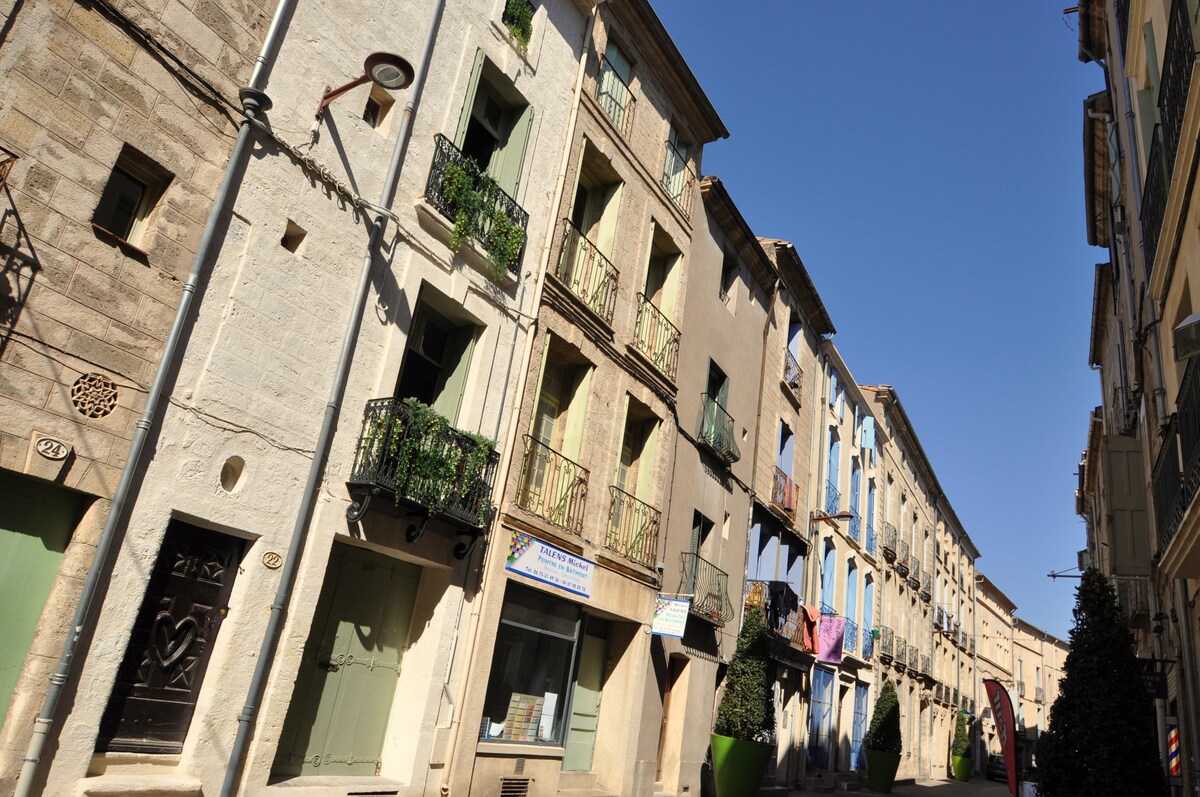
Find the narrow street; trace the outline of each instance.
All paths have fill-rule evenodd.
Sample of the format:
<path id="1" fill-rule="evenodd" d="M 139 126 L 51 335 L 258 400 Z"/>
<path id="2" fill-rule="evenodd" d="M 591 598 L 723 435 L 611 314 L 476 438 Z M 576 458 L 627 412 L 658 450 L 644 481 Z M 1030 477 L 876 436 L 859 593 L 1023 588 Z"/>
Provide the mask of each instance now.
<path id="1" fill-rule="evenodd" d="M 1006 783 L 978 778 L 974 778 L 968 782 L 962 783 L 949 780 L 923 780 L 914 784 L 896 785 L 890 794 L 902 797 L 1006 797 L 1009 793 Z M 789 793 L 789 797 L 808 797 L 817 793 L 809 791 L 794 790 Z M 868 789 L 864 786 L 859 793 L 866 795 L 879 794 Z"/>

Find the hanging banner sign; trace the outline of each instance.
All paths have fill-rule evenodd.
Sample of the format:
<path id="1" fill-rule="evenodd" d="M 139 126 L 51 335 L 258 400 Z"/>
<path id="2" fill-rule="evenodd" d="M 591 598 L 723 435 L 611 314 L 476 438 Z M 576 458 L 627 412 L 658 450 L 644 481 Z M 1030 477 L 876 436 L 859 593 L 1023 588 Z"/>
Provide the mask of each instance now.
<path id="1" fill-rule="evenodd" d="M 820 620 L 819 641 L 819 651 L 817 657 L 817 661 L 834 664 L 841 664 L 843 657 L 843 647 L 846 618 L 830 616 L 822 616 Z"/>
<path id="2" fill-rule="evenodd" d="M 668 598 L 660 595 L 656 597 L 656 602 L 651 630 L 651 634 L 679 638 L 683 638 L 690 607 L 690 599 L 684 598 Z"/>
<path id="3" fill-rule="evenodd" d="M 590 597 L 592 586 L 592 573 L 593 563 L 542 541 L 526 533 L 513 531 L 510 540 L 510 547 L 505 568 L 584 597 Z"/>
<path id="4" fill-rule="evenodd" d="M 984 679 L 983 683 L 993 713 L 1005 764 L 1009 790 L 1012 797 L 1017 797 L 1017 762 L 1015 718 L 1010 697 L 1002 685 L 993 679 Z"/>

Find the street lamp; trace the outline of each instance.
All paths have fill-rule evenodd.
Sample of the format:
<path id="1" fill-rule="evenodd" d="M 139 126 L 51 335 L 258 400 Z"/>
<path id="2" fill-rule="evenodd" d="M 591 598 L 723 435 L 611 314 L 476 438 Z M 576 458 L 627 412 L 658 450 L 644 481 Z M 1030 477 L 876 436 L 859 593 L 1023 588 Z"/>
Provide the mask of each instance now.
<path id="1" fill-rule="evenodd" d="M 364 73 L 357 78 L 339 87 L 332 89 L 326 86 L 316 111 L 316 119 L 320 121 L 326 107 L 332 102 L 352 89 L 371 81 L 387 90 L 398 90 L 407 87 L 414 78 L 414 70 L 410 63 L 399 55 L 383 52 L 375 52 L 367 56 L 364 65 Z"/>

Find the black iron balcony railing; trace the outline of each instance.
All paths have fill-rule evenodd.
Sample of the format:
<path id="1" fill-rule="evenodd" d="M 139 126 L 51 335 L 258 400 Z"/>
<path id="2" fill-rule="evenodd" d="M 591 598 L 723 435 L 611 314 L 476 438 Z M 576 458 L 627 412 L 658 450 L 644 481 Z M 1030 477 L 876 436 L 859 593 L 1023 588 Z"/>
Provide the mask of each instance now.
<path id="1" fill-rule="evenodd" d="M 909 573 L 909 568 L 910 564 L 909 557 L 909 543 L 903 539 L 897 542 L 897 557 L 894 563 L 894 570 L 902 577 L 906 577 Z"/>
<path id="2" fill-rule="evenodd" d="M 885 626 L 880 626 L 880 640 L 879 653 L 881 658 L 892 658 L 894 654 L 894 633 L 892 629 Z"/>
<path id="3" fill-rule="evenodd" d="M 927 570 L 921 574 L 920 589 L 920 596 L 923 601 L 930 602 L 932 597 L 933 573 Z"/>
<path id="4" fill-rule="evenodd" d="M 920 654 L 919 671 L 922 675 L 929 676 L 931 675 L 931 657 L 926 654 Z"/>
<path id="5" fill-rule="evenodd" d="M 955 706 L 959 706 L 960 698 L 959 689 L 956 687 L 951 687 L 951 696 L 950 703 Z"/>
<path id="6" fill-rule="evenodd" d="M 894 525 L 885 521 L 882 525 L 882 551 L 885 559 L 890 562 L 894 562 L 897 556 L 898 534 Z"/>
<path id="7" fill-rule="evenodd" d="M 734 421 L 727 411 L 711 396 L 705 393 L 702 397 L 699 440 L 710 448 L 713 453 L 727 465 L 740 460 L 740 452 L 736 443 L 734 431 Z"/>
<path id="8" fill-rule="evenodd" d="M 823 601 L 819 602 L 819 611 L 821 616 L 835 616 L 835 609 L 829 604 Z"/>
<path id="9" fill-rule="evenodd" d="M 611 496 L 608 529 L 605 542 L 606 547 L 625 557 L 653 569 L 657 561 L 657 547 L 661 515 L 660 511 L 615 486 L 610 486 Z"/>
<path id="10" fill-rule="evenodd" d="M 932 692 L 933 692 L 933 697 L 936 702 L 944 702 L 944 685 L 940 682 L 935 682 Z"/>
<path id="11" fill-rule="evenodd" d="M 844 626 L 843 645 L 843 651 L 849 653 L 857 655 L 859 646 L 859 627 L 856 622 L 847 619 Z"/>
<path id="12" fill-rule="evenodd" d="M 1035 688 L 1035 700 L 1038 702 L 1045 702 L 1045 692 L 1044 687 L 1039 686 Z"/>
<path id="13" fill-rule="evenodd" d="M 861 519 L 858 512 L 852 508 L 851 511 L 851 517 L 848 524 L 848 531 L 850 540 L 856 544 L 861 546 L 862 540 L 862 526 Z"/>
<path id="14" fill-rule="evenodd" d="M 910 644 L 908 648 L 908 663 L 909 669 L 915 672 L 918 671 L 920 662 L 919 650 L 915 644 Z"/>
<path id="15" fill-rule="evenodd" d="M 662 185 L 673 202 L 686 217 L 690 217 L 691 206 L 694 189 L 695 175 L 685 153 L 680 152 L 670 141 L 666 141 Z"/>
<path id="16" fill-rule="evenodd" d="M 721 627 L 734 618 L 734 611 L 728 595 L 728 574 L 694 552 L 682 552 L 683 577 L 679 592 L 692 595 L 690 610 L 692 614 Z"/>
<path id="17" fill-rule="evenodd" d="M 638 293 L 638 311 L 635 328 L 634 342 L 637 349 L 644 354 L 669 380 L 675 380 L 676 374 L 680 341 L 680 330 L 668 319 L 666 315 L 643 294 Z"/>
<path id="18" fill-rule="evenodd" d="M 619 273 L 608 258 L 568 219 L 562 219 L 563 232 L 561 252 L 554 274 L 576 296 L 590 309 L 602 318 L 607 323 L 611 323 L 615 306 Z"/>
<path id="19" fill-rule="evenodd" d="M 872 557 L 877 556 L 878 544 L 878 538 L 873 524 L 866 524 L 866 553 Z"/>
<path id="20" fill-rule="evenodd" d="M 910 553 L 908 560 L 908 570 L 907 577 L 910 588 L 919 589 L 921 578 L 921 562 L 918 556 Z"/>
<path id="21" fill-rule="evenodd" d="M 1181 135 L 1195 57 L 1195 47 L 1187 0 L 1173 0 L 1171 4 L 1158 99 L 1159 116 L 1161 121 L 1165 168 L 1168 175 L 1172 172 Z"/>
<path id="22" fill-rule="evenodd" d="M 518 272 L 528 225 L 528 213 L 469 157 L 465 155 L 445 136 L 438 134 L 435 138 L 435 151 L 426 188 L 426 197 L 435 208 L 454 223 L 456 233 L 476 239 L 499 266 L 514 274 Z M 511 247 L 518 234 L 520 246 Z"/>
<path id="23" fill-rule="evenodd" d="M 806 633 L 804 612 L 801 607 L 772 610 L 770 602 L 771 582 L 752 580 L 746 580 L 745 585 L 746 596 L 744 605 L 757 607 L 764 612 L 768 630 L 791 646 L 806 653 L 815 653 L 810 634 Z"/>
<path id="24" fill-rule="evenodd" d="M 830 481 L 826 482 L 824 507 L 826 514 L 833 515 L 839 513 L 840 497 L 840 493 L 836 486 Z"/>
<path id="25" fill-rule="evenodd" d="M 529 435 L 525 435 L 525 449 L 517 504 L 528 511 L 560 527 L 576 534 L 581 534 L 589 472 L 581 466 Z"/>
<path id="26" fill-rule="evenodd" d="M 363 516 L 372 495 L 388 493 L 397 501 L 424 508 L 428 514 L 444 517 L 470 528 L 483 529 L 489 522 L 492 506 L 491 498 L 499 457 L 491 441 L 456 429 L 445 419 L 414 399 L 384 398 L 367 401 L 354 462 L 348 482 L 353 492 L 362 492 L 364 497 L 347 508 L 347 516 L 353 523 Z M 409 535 L 413 542 L 418 535 Z"/>
<path id="27" fill-rule="evenodd" d="M 896 636 L 894 664 L 899 667 L 903 668 L 907 667 L 908 655 L 908 646 L 907 642 L 903 637 Z"/>
<path id="28" fill-rule="evenodd" d="M 1136 627 L 1149 618 L 1149 579 L 1145 576 L 1115 577 L 1111 578 L 1116 593 L 1117 601 L 1122 613 L 1131 626 Z"/>
<path id="29" fill-rule="evenodd" d="M 946 615 L 945 610 L 941 607 L 935 607 L 933 615 L 933 622 L 934 628 L 942 628 L 946 622 Z"/>
<path id="30" fill-rule="evenodd" d="M 1179 507 L 1180 517 L 1190 504 L 1200 485 L 1200 367 L 1190 360 L 1184 371 L 1176 403 L 1176 424 L 1178 431 L 1180 458 L 1182 464 Z M 1171 534 L 1172 539 L 1178 526 L 1178 520 Z M 1165 552 L 1167 545 L 1163 544 L 1160 550 Z"/>
<path id="31" fill-rule="evenodd" d="M 773 473 L 771 504 L 786 516 L 794 520 L 796 515 L 797 505 L 797 486 L 788 474 L 776 466 Z"/>
<path id="32" fill-rule="evenodd" d="M 1179 442 L 1177 417 L 1172 417 L 1165 429 L 1157 459 L 1152 474 L 1153 495 L 1160 553 L 1165 552 L 1176 534 L 1186 506 L 1183 491 L 1183 480 L 1179 460 Z"/>
<path id="33" fill-rule="evenodd" d="M 865 626 L 862 630 L 862 658 L 866 661 L 873 661 L 875 650 L 875 637 L 872 629 Z"/>
<path id="34" fill-rule="evenodd" d="M 785 350 L 785 355 L 783 377 L 783 381 L 792 392 L 797 402 L 801 399 L 803 371 L 799 363 L 790 350 Z"/>
<path id="35" fill-rule="evenodd" d="M 601 54 L 596 98 L 598 103 L 612 121 L 622 135 L 628 137 L 631 128 L 636 98 L 625 81 L 606 57 Z"/>
<path id="36" fill-rule="evenodd" d="M 1156 126 L 1153 132 L 1148 157 L 1140 211 L 1141 221 L 1143 228 L 1143 250 L 1147 278 L 1151 276 L 1165 211 L 1170 179 L 1165 156 L 1160 125 Z"/>

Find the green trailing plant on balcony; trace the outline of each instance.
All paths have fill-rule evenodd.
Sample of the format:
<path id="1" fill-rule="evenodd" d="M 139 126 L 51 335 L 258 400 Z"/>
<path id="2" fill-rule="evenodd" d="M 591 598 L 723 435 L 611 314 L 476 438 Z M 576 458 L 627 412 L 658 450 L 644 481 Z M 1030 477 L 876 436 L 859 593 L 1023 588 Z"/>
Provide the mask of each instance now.
<path id="1" fill-rule="evenodd" d="M 449 248 L 456 253 L 467 240 L 477 233 L 477 224 L 476 220 L 483 205 L 483 197 L 476 187 L 476 177 L 477 169 L 470 169 L 464 164 L 449 162 L 444 167 L 442 179 L 442 192 L 454 221 L 454 225 L 449 242 Z"/>
<path id="2" fill-rule="evenodd" d="M 502 16 L 502 20 L 523 54 L 528 53 L 528 47 L 532 34 L 532 20 L 534 12 L 531 0 L 507 0 Z"/>
<path id="3" fill-rule="evenodd" d="M 485 477 L 486 468 L 496 444 L 491 439 L 454 428 L 449 421 L 418 400 L 407 398 L 398 401 L 397 414 L 375 417 L 367 433 L 366 450 L 384 458 L 385 466 L 391 466 L 397 504 L 406 498 L 424 504 L 433 515 L 443 512 L 453 501 L 467 498 Z M 490 510 L 490 501 L 480 500 L 475 519 L 480 527 L 486 524 Z"/>
<path id="4" fill-rule="evenodd" d="M 486 216 L 489 192 L 500 190 L 489 176 L 481 173 L 472 160 L 463 163 L 449 162 L 444 167 L 441 188 L 450 215 L 454 224 L 448 244 L 451 251 L 458 252 L 467 240 L 474 238 L 480 242 L 487 253 L 493 279 L 500 280 L 516 264 L 525 242 L 525 230 L 499 207 L 492 210 L 490 216 Z M 488 221 L 486 233 L 482 223 L 485 215 Z"/>
<path id="5" fill-rule="evenodd" d="M 493 213 L 485 247 L 489 255 L 490 262 L 494 270 L 493 276 L 498 279 L 506 274 L 516 263 L 525 241 L 525 231 L 501 211 L 497 210 Z"/>

